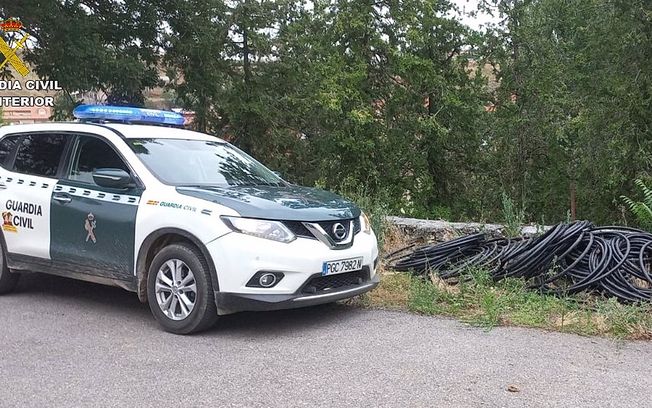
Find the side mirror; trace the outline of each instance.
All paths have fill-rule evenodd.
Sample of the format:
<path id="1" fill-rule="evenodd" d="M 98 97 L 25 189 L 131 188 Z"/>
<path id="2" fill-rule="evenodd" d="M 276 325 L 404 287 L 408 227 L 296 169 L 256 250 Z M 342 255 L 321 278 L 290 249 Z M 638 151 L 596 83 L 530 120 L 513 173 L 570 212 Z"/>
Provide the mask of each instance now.
<path id="1" fill-rule="evenodd" d="M 92 174 L 94 182 L 100 187 L 120 189 L 124 189 L 133 185 L 132 179 L 129 173 L 121 169 L 113 168 L 98 168 Z"/>

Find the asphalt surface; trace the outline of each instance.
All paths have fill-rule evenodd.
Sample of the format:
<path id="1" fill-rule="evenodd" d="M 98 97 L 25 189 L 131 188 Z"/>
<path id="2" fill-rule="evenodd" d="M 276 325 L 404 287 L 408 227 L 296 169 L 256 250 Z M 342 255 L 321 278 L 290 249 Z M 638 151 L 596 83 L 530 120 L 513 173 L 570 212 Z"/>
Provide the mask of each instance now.
<path id="1" fill-rule="evenodd" d="M 396 312 L 362 310 L 346 305 L 331 305 L 291 311 L 234 315 L 223 318 L 213 331 L 193 336 L 177 336 L 160 331 L 146 306 L 139 303 L 135 295 L 113 288 L 36 274 L 23 279 L 16 293 L 0 297 L 0 402 L 1 407 L 195 406 L 288 407 L 295 406 L 368 407 L 462 407 L 466 406 L 515 407 L 650 406 L 649 391 L 652 387 L 652 342 L 622 342 L 516 328 L 500 328 L 489 331 L 468 327 L 455 321 Z"/>

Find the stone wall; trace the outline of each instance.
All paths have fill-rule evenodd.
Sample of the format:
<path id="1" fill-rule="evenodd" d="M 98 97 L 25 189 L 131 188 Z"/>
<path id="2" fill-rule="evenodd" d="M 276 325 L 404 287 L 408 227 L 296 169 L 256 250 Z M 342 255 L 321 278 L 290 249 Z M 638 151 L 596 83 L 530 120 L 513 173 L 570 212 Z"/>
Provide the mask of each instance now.
<path id="1" fill-rule="evenodd" d="M 426 220 L 410 218 L 405 218 L 393 216 L 388 216 L 386 219 L 389 224 L 398 228 L 407 235 L 413 238 L 420 238 L 430 241 L 446 241 L 460 236 L 483 232 L 499 237 L 504 235 L 504 226 L 499 224 L 467 223 L 448 222 L 441 220 Z M 550 228 L 550 226 L 539 227 L 535 226 L 524 226 L 522 229 L 522 236 L 531 236 L 546 230 Z"/>

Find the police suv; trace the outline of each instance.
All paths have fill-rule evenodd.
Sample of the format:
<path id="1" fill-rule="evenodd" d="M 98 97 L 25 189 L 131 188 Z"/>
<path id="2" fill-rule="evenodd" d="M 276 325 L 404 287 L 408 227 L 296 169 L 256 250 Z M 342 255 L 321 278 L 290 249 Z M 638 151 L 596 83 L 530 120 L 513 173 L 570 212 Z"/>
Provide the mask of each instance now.
<path id="1" fill-rule="evenodd" d="M 219 314 L 292 308 L 332 302 L 369 291 L 379 283 L 377 241 L 366 216 L 353 204 L 330 192 L 290 184 L 236 147 L 212 136 L 183 129 L 184 117 L 173 112 L 137 108 L 83 105 L 73 111 L 78 122 L 4 126 L 0 128 L 0 205 L 2 214 L 0 294 L 13 290 L 21 272 L 34 271 L 116 286 L 135 292 L 142 302 L 148 302 L 155 318 L 166 331 L 183 334 L 200 331 L 213 325 Z"/>

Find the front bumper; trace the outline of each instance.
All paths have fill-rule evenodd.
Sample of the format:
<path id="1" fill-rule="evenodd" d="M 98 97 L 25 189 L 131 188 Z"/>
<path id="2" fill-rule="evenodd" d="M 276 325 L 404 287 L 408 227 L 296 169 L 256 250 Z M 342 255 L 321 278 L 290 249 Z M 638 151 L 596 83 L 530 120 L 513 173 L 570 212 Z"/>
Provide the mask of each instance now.
<path id="1" fill-rule="evenodd" d="M 241 294 L 235 293 L 215 292 L 215 297 L 218 308 L 218 313 L 221 315 L 244 311 L 267 311 L 298 308 L 334 302 L 340 300 L 347 299 L 370 291 L 376 287 L 380 282 L 379 275 L 376 274 L 368 281 L 361 284 L 337 289 L 332 292 L 316 294 L 297 293 L 288 295 L 284 294 Z"/>
<path id="2" fill-rule="evenodd" d="M 217 275 L 217 284 L 215 296 L 219 315 L 242 311 L 272 310 L 298 307 L 330 302 L 351 297 L 373 289 L 377 284 L 376 269 L 378 258 L 378 249 L 375 235 L 361 232 L 355 235 L 353 244 L 350 248 L 338 250 L 331 249 L 319 241 L 313 239 L 299 238 L 289 244 L 272 241 L 237 233 L 230 233 L 206 245 L 214 264 Z M 337 261 L 361 256 L 363 269 L 367 273 L 359 279 L 339 281 L 337 285 L 329 285 L 329 282 L 320 282 L 312 288 L 306 285 L 319 276 L 324 262 Z M 268 288 L 246 286 L 254 274 L 262 271 L 283 274 L 283 278 L 275 286 Z M 347 274 L 333 275 L 343 277 Z"/>

